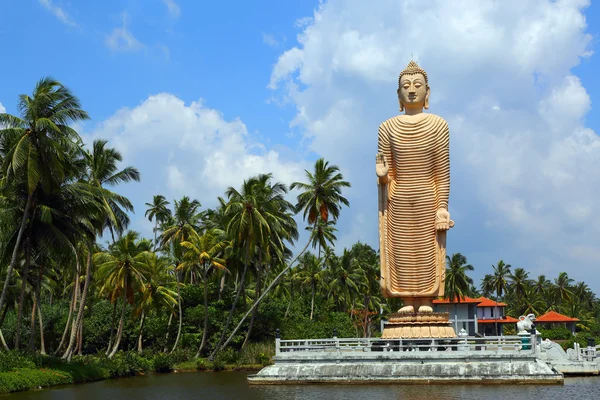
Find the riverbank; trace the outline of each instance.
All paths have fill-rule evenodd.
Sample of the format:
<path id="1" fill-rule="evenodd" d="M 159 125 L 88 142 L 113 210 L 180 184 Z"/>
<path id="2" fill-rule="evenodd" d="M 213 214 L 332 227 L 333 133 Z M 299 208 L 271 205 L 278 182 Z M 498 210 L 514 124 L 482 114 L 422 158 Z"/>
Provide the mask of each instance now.
<path id="1" fill-rule="evenodd" d="M 266 359 L 263 364 L 252 363 L 248 364 L 234 363 L 227 363 L 218 358 L 211 362 L 205 358 L 189 359 L 184 353 L 168 354 L 164 353 L 140 355 L 136 352 L 125 352 L 117 353 L 113 359 L 102 356 L 76 356 L 71 362 L 67 362 L 57 357 L 21 354 L 17 352 L 1 352 L 0 357 L 0 394 L 43 388 L 59 385 L 82 383 L 157 373 L 204 371 L 251 371 L 258 370 L 271 361 Z"/>

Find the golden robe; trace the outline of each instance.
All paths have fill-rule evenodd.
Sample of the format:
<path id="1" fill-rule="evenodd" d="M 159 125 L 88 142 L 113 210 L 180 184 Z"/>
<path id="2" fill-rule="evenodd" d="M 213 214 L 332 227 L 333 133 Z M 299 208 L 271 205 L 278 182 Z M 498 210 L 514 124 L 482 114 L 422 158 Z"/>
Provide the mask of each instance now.
<path id="1" fill-rule="evenodd" d="M 399 115 L 380 124 L 378 136 L 378 151 L 383 154 L 389 168 L 387 184 L 381 184 L 379 188 L 379 218 L 381 269 L 381 284 L 384 297 L 416 298 L 436 298 L 443 295 L 444 289 L 446 231 L 436 231 L 435 224 L 437 210 L 443 208 L 447 210 L 450 184 L 449 155 L 449 130 L 446 121 L 440 117 L 432 114 L 428 114 L 422 120 L 414 123 L 401 120 Z"/>

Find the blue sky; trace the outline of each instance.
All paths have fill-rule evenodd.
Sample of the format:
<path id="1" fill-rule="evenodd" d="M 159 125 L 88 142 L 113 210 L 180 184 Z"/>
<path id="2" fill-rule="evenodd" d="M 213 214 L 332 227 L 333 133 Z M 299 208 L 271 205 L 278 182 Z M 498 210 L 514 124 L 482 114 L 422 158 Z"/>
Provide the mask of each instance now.
<path id="1" fill-rule="evenodd" d="M 554 278 L 562 270 L 600 292 L 600 281 L 596 273 L 600 258 L 600 221 L 594 206 L 599 195 L 600 117 L 593 107 L 600 95 L 600 62 L 596 54 L 600 31 L 600 6 L 583 0 L 480 2 L 411 1 L 383 0 L 371 6 L 361 1 L 242 1 L 203 2 L 179 0 L 81 1 L 71 0 L 1 0 L 0 33 L 5 51 L 0 66 L 0 106 L 13 114 L 19 93 L 30 92 L 38 78 L 49 74 L 71 87 L 93 119 L 78 128 L 87 142 L 102 136 L 124 153 L 126 162 L 142 170 L 142 182 L 120 188 L 137 206 L 131 227 L 150 236 L 151 224 L 143 218 L 144 204 L 159 192 L 173 199 L 189 193 L 209 208 L 226 187 L 259 172 L 272 172 L 285 183 L 303 179 L 303 171 L 320 155 L 339 165 L 354 187 L 347 193 L 353 206 L 343 214 L 339 224 L 339 246 L 348 246 L 360 239 L 377 247 L 376 196 L 373 165 L 378 123 L 396 114 L 395 80 L 412 55 L 428 72 L 433 93 L 430 111 L 448 119 L 451 132 L 452 183 L 450 209 L 456 224 L 448 239 L 448 252 L 462 252 L 476 268 L 477 280 L 499 260 Z"/>

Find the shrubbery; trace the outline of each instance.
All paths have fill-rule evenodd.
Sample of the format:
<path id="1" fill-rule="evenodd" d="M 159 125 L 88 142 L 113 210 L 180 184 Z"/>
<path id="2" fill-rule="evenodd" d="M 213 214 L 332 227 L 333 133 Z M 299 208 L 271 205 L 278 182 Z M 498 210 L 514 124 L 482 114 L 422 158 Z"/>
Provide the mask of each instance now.
<path id="1" fill-rule="evenodd" d="M 568 340 L 573 338 L 573 334 L 570 330 L 563 326 L 559 327 L 549 328 L 548 329 L 542 328 L 536 328 L 540 335 L 545 339 L 547 338 L 551 340 Z"/>

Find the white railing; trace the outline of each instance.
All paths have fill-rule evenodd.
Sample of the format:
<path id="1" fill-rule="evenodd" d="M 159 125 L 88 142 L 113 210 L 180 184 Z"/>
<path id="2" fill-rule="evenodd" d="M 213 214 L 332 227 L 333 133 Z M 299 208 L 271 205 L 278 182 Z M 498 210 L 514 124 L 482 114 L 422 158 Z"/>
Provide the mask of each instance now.
<path id="1" fill-rule="evenodd" d="M 276 355 L 295 352 L 349 353 L 354 352 L 395 352 L 418 351 L 456 351 L 485 352 L 508 352 L 531 353 L 536 351 L 537 341 L 535 336 L 526 336 L 527 341 L 525 344 L 520 336 L 500 336 L 498 337 L 475 337 L 440 339 L 390 339 L 368 338 L 340 338 L 320 339 L 286 340 L 276 339 Z"/>

